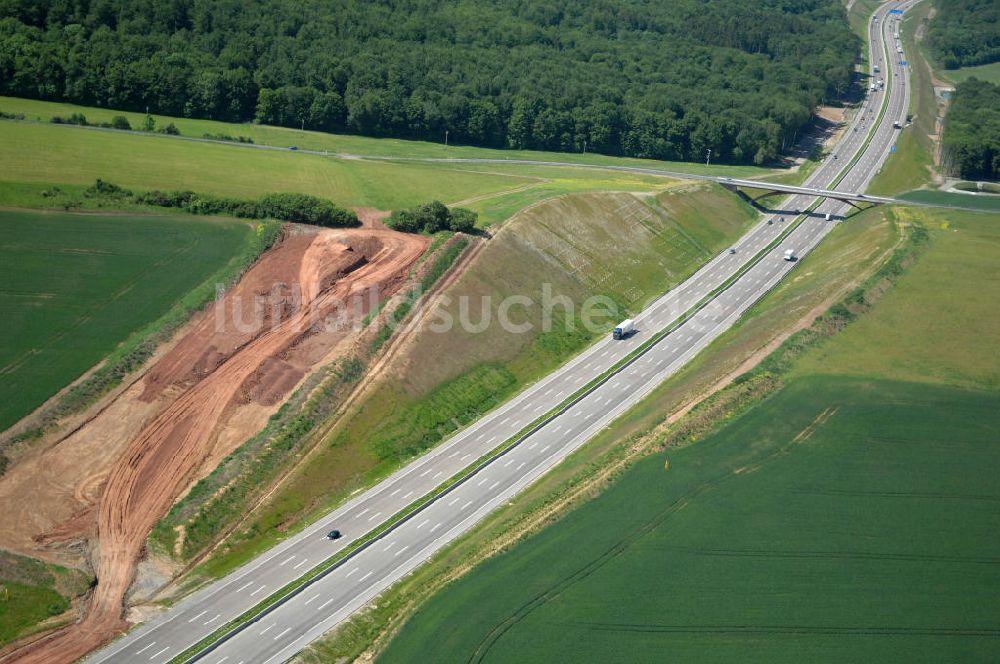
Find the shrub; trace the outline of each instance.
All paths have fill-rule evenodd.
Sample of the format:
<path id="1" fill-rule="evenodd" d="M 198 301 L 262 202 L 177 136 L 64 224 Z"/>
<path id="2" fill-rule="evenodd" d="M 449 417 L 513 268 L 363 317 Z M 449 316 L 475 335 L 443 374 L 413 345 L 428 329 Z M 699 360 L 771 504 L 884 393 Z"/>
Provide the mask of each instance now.
<path id="1" fill-rule="evenodd" d="M 131 130 L 131 126 L 129 121 L 126 116 L 119 115 L 115 115 L 112 119 L 110 124 L 111 128 L 119 130 Z"/>
<path id="2" fill-rule="evenodd" d="M 55 115 L 50 118 L 50 123 L 61 124 L 71 124 L 83 126 L 88 126 L 89 124 L 85 115 L 81 113 L 73 113 L 67 119 L 61 116 Z"/>
<path id="3" fill-rule="evenodd" d="M 450 209 L 437 200 L 408 210 L 398 210 L 393 212 L 385 222 L 388 227 L 401 232 L 422 232 L 431 234 L 444 230 L 468 233 L 474 232 L 477 219 L 477 214 L 469 210 L 461 208 Z"/>
<path id="4" fill-rule="evenodd" d="M 180 131 L 172 121 L 157 131 L 163 134 L 176 136 L 180 135 Z"/>

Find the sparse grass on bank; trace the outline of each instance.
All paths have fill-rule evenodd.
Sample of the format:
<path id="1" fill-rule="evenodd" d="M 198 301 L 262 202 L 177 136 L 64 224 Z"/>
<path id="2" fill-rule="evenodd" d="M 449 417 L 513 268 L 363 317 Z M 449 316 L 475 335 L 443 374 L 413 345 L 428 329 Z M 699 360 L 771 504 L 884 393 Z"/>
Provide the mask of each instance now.
<path id="1" fill-rule="evenodd" d="M 54 565 L 50 565 L 31 558 L 0 551 L 0 646 L 31 633 L 37 624 L 61 616 L 70 606 L 70 601 L 86 592 L 92 580 L 84 573 Z"/>

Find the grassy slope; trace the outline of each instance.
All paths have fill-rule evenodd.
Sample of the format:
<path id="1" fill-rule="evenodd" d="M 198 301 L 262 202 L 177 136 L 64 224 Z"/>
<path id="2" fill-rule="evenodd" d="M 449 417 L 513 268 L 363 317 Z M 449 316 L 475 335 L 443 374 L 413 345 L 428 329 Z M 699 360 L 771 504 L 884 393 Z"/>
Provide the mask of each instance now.
<path id="1" fill-rule="evenodd" d="M 952 82 L 957 83 L 973 77 L 996 84 L 1000 84 L 1000 62 L 983 65 L 967 67 L 952 70 L 942 70 L 937 73 Z"/>
<path id="2" fill-rule="evenodd" d="M 449 158 L 493 158 L 524 159 L 610 165 L 631 165 L 660 168 L 691 173 L 725 174 L 744 176 L 769 172 L 768 169 L 742 166 L 706 166 L 700 163 L 668 162 L 628 158 L 609 157 L 598 154 L 577 154 L 516 150 L 502 150 L 451 145 L 447 147 L 443 144 L 395 139 L 381 139 L 307 131 L 253 124 L 238 124 L 154 115 L 158 127 L 172 121 L 184 136 L 200 138 L 205 134 L 226 134 L 234 137 L 245 136 L 252 138 L 256 144 L 286 147 L 293 145 L 303 149 L 326 150 L 331 152 L 371 156 Z M 9 113 L 23 113 L 27 119 L 47 122 L 54 114 L 66 117 L 75 112 L 84 113 L 90 123 L 109 122 L 114 115 L 126 115 L 133 127 L 140 127 L 144 114 L 0 96 L 0 110 Z"/>
<path id="3" fill-rule="evenodd" d="M 4 376 L 0 384 L 0 431 L 10 426 L 100 360 L 131 333 L 162 315 L 170 306 L 232 258 L 252 232 L 252 227 L 242 222 L 189 217 L 106 216 L 0 211 L 0 250 L 5 258 L 0 263 L 0 308 L 4 313 L 4 324 L 0 329 L 0 365 Z"/>
<path id="4" fill-rule="evenodd" d="M 604 495 L 510 552 L 497 557 L 432 600 L 390 646 L 380 661 L 588 661 L 614 660 L 659 661 L 665 651 L 679 661 L 899 661 L 986 660 L 997 655 L 991 600 L 1000 581 L 1000 543 L 992 534 L 1000 523 L 992 503 L 1000 498 L 994 478 L 1000 463 L 1000 451 L 984 433 L 1000 426 L 1000 394 L 876 380 L 816 377 L 797 381 L 761 406 L 694 446 L 645 458 Z M 818 419 L 825 422 L 808 435 Z"/>
<path id="5" fill-rule="evenodd" d="M 382 382 L 337 427 L 332 434 L 237 535 L 231 538 L 206 569 L 218 575 L 274 541 L 289 524 L 325 509 L 359 485 L 384 474 L 454 430 L 456 422 L 467 423 L 516 391 L 517 387 L 543 375 L 581 349 L 600 333 L 583 331 L 578 321 L 574 331 L 566 333 L 558 322 L 550 332 L 541 332 L 542 284 L 550 284 L 552 294 L 568 296 L 577 306 L 592 293 L 604 293 L 630 312 L 639 310 L 647 301 L 681 279 L 741 232 L 752 218 L 751 210 L 720 188 L 702 186 L 687 196 L 663 194 L 657 203 L 626 194 L 570 196 L 534 207 L 505 226 L 447 293 L 452 302 L 444 308 L 458 321 L 460 297 L 472 298 L 471 322 L 480 320 L 480 298 L 490 298 L 492 317 L 504 296 L 525 294 L 537 304 L 527 310 L 515 309 L 511 318 L 530 321 L 535 328 L 528 334 L 508 333 L 495 324 L 478 334 L 457 328 L 446 334 L 419 333 L 397 366 L 405 367 Z M 625 311 L 605 321 L 609 329 Z M 643 224 L 626 221 L 646 218 Z"/>
<path id="6" fill-rule="evenodd" d="M 0 551 L 0 646 L 32 631 L 32 627 L 42 621 L 64 612 L 70 605 L 70 599 L 80 596 L 88 589 L 90 580 L 81 572 L 43 563 L 36 560 Z"/>
<path id="7" fill-rule="evenodd" d="M 993 500 L 1000 455 L 991 441 L 999 425 L 997 395 L 977 388 L 996 389 L 995 322 L 983 309 L 994 298 L 964 273 L 946 269 L 975 255 L 989 267 L 1000 255 L 994 216 L 920 211 L 931 230 L 932 245 L 870 314 L 802 359 L 788 388 L 714 436 L 670 455 L 670 470 L 664 475 L 662 455 L 639 464 L 602 497 L 435 596 L 390 645 L 384 661 L 397 661 L 419 646 L 435 658 L 468 658 L 500 621 L 518 616 L 490 652 L 492 660 L 543 661 L 560 647 L 575 659 L 606 659 L 627 637 L 632 659 L 652 658 L 664 648 L 684 659 L 725 659 L 749 653 L 762 661 L 800 658 L 941 660 L 995 657 L 995 638 L 974 631 L 989 624 L 988 612 L 977 606 L 1000 582 L 979 560 L 995 560 L 997 543 L 984 535 L 996 527 L 996 514 L 983 499 Z M 788 443 L 831 406 L 841 408 L 802 445 Z M 534 613 L 504 609 L 523 605 L 544 588 L 557 588 Z M 694 487 L 683 510 L 672 511 L 670 498 L 686 485 Z M 623 555 L 605 558 L 609 547 L 626 541 Z M 453 630 L 455 609 L 463 612 L 462 630 Z M 629 542 L 629 535 L 652 523 L 652 529 Z M 913 383 L 891 382 L 883 376 L 916 379 Z M 551 638 L 554 623 L 567 638 Z M 472 595 L 497 600 L 467 602 Z"/>
<path id="8" fill-rule="evenodd" d="M 963 212 L 942 212 L 911 208 L 906 214 L 932 229 L 934 249 L 923 256 L 907 277 L 879 304 L 876 315 L 866 316 L 800 364 L 798 374 L 825 373 L 881 376 L 900 380 L 939 382 L 964 386 L 1000 389 L 1000 368 L 995 361 L 984 361 L 984 350 L 1000 348 L 1000 309 L 995 305 L 1000 299 L 1000 228 L 995 217 Z"/>
<path id="9" fill-rule="evenodd" d="M 189 189 L 222 195 L 254 197 L 265 191 L 294 191 L 326 197 L 347 206 L 370 206 L 384 209 L 411 206 L 433 197 L 450 202 L 475 194 L 492 193 L 531 182 L 520 177 L 463 172 L 449 166 L 346 160 L 275 150 L 262 150 L 223 144 L 177 140 L 169 137 L 87 129 L 73 126 L 8 122 L 0 122 L 0 180 L 9 182 L 55 184 L 90 184 L 99 177 L 133 189 Z"/>

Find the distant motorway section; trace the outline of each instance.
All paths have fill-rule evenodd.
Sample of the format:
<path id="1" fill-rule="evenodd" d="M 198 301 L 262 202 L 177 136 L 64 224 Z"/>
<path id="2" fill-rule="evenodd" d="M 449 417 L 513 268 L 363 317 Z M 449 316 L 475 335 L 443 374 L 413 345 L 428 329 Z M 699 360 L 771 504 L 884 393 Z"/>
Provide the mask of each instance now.
<path id="1" fill-rule="evenodd" d="M 827 160 L 780 206 L 789 212 L 767 215 L 729 250 L 714 258 L 682 284 L 660 297 L 636 318 L 637 334 L 618 342 L 607 337 L 463 431 L 238 570 L 189 597 L 91 657 L 90 662 L 138 662 L 199 661 L 238 664 L 282 662 L 346 618 L 561 461 L 688 362 L 799 264 L 783 258 L 788 251 L 801 260 L 830 232 L 847 208 L 842 191 L 862 193 L 887 158 L 899 130 L 892 125 L 905 117 L 908 104 L 907 69 L 887 46 L 893 42 L 888 10 L 911 7 L 913 1 L 880 5 L 870 29 L 870 62 L 883 70 L 887 87 L 867 98 L 835 150 L 840 158 Z M 262 614 L 219 635 L 215 631 L 361 539 L 364 544 Z M 464 478 L 378 536 L 364 542 L 367 534 L 475 463 Z M 193 655 L 189 649 L 214 634 L 222 637 Z M 344 534 L 339 540 L 328 540 L 325 533 L 335 528 Z M 740 186 L 772 187 L 759 181 L 739 181 Z M 487 456 L 507 440 L 513 443 L 495 456 Z M 838 194 L 817 200 L 817 191 Z"/>

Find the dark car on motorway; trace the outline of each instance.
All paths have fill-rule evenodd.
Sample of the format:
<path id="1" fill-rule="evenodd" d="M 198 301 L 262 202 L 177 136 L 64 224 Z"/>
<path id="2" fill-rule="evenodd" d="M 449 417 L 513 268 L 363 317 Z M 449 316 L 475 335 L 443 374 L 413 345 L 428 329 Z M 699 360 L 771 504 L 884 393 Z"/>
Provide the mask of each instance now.
<path id="1" fill-rule="evenodd" d="M 331 540 L 335 540 L 342 537 L 341 531 L 334 529 L 327 534 L 327 538 Z"/>

